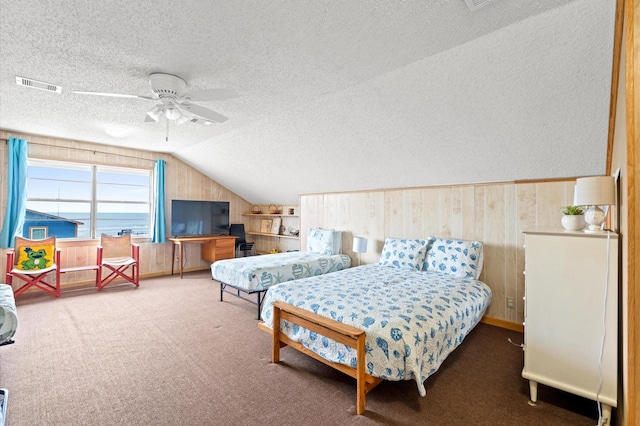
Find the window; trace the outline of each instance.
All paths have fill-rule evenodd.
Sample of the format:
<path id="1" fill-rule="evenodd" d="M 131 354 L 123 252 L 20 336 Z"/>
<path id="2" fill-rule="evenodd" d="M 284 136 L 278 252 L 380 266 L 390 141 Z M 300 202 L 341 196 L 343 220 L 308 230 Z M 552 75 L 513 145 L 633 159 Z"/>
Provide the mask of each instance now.
<path id="1" fill-rule="evenodd" d="M 145 170 L 74 163 L 46 161 L 29 159 L 27 174 L 27 210 L 23 235 L 29 239 L 30 229 L 40 229 L 45 227 L 49 236 L 54 235 L 58 238 L 97 238 L 102 233 L 117 235 L 128 233 L 135 235 L 148 236 L 150 227 L 151 195 L 151 170 Z"/>
<path id="2" fill-rule="evenodd" d="M 48 231 L 47 227 L 41 227 L 31 226 L 33 227 L 28 227 L 29 240 L 30 239 L 44 239 L 48 237 Z"/>

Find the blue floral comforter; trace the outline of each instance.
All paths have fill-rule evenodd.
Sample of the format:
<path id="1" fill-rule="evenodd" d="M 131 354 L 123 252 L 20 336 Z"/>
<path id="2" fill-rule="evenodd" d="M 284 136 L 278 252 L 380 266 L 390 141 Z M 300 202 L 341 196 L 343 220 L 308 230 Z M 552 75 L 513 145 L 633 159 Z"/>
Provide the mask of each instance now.
<path id="1" fill-rule="evenodd" d="M 458 278 L 435 272 L 424 272 L 377 264 L 372 264 L 344 270 L 340 272 L 276 285 L 268 289 L 261 313 L 265 325 L 272 327 L 272 302 L 279 300 L 366 331 L 366 365 L 368 374 L 390 381 L 415 379 L 421 396 L 426 394 L 423 382 L 436 371 L 449 354 L 457 347 L 480 320 L 490 303 L 492 294 L 490 288 L 482 282 L 474 279 Z M 283 333 L 328 360 L 355 367 L 357 362 L 355 350 L 293 324 L 283 321 L 281 327 Z"/>
<path id="2" fill-rule="evenodd" d="M 212 275 L 213 279 L 249 292 L 265 290 L 274 284 L 337 271 L 351 267 L 351 258 L 345 254 L 331 255 L 310 252 L 296 251 L 283 253 L 227 259 L 214 262 L 211 266 Z"/>

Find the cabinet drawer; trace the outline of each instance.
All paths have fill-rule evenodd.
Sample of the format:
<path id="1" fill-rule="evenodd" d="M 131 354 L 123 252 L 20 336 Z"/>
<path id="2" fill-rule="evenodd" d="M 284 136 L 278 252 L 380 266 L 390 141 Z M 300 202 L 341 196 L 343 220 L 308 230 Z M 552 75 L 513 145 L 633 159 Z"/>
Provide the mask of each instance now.
<path id="1" fill-rule="evenodd" d="M 235 249 L 235 239 L 224 239 L 222 240 L 217 240 L 216 243 L 216 250 L 226 250 L 228 249 L 232 251 Z"/>

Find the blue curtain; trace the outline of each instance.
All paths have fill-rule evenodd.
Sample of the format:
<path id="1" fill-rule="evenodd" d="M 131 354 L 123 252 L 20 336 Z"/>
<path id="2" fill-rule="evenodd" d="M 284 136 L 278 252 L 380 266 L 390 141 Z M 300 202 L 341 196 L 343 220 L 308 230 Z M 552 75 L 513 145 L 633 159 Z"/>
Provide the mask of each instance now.
<path id="1" fill-rule="evenodd" d="M 160 159 L 155 161 L 154 170 L 154 189 L 155 201 L 154 212 L 153 231 L 152 242 L 157 243 L 164 243 L 165 241 L 166 228 L 165 213 L 165 161 Z"/>
<path id="2" fill-rule="evenodd" d="M 24 224 L 26 208 L 27 159 L 27 140 L 11 137 L 8 141 L 8 162 L 7 185 L 7 199 L 6 208 L 2 230 L 0 233 L 0 247 L 5 248 L 14 247 L 15 235 L 21 235 Z"/>

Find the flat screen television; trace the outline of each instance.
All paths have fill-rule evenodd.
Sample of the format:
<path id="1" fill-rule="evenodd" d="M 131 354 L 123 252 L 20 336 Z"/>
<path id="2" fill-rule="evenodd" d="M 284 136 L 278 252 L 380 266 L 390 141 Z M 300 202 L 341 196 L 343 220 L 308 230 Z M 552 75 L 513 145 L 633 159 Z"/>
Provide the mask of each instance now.
<path id="1" fill-rule="evenodd" d="M 223 235 L 229 235 L 230 219 L 229 212 L 230 203 L 227 201 L 210 201 L 188 200 L 172 200 L 171 215 L 171 236 L 176 237 Z"/>

